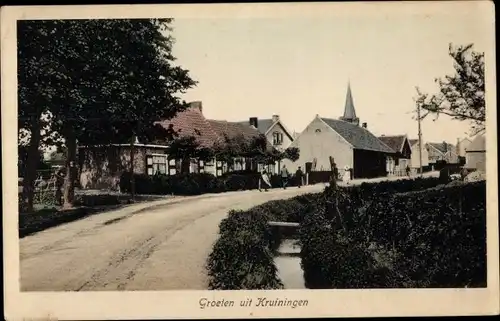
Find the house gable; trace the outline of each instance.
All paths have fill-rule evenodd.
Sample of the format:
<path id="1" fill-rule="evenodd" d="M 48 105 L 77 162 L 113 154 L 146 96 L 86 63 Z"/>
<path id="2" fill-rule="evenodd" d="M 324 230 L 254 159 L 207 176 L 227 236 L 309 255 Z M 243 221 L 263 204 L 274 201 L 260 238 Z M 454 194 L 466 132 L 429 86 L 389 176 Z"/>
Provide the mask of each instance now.
<path id="1" fill-rule="evenodd" d="M 411 154 L 411 144 L 408 139 L 406 135 L 399 135 L 395 136 L 381 136 L 377 138 L 380 140 L 389 147 L 393 150 L 400 155 L 404 157 L 409 158 Z"/>
<path id="2" fill-rule="evenodd" d="M 412 151 L 411 146 L 408 139 L 405 136 L 405 139 L 403 143 L 403 145 L 401 149 L 401 153 L 403 157 L 408 158 L 408 159 L 411 158 Z"/>
<path id="3" fill-rule="evenodd" d="M 300 151 L 300 157 L 295 163 L 285 159 L 283 162 L 291 171 L 295 171 L 299 165 L 305 170 L 306 163 L 312 163 L 316 162 L 316 170 L 330 170 L 329 156 L 333 156 L 338 167 L 353 166 L 353 147 L 339 134 L 335 131 L 318 116 L 316 116 L 296 138 L 289 147 L 297 147 Z"/>
<path id="4" fill-rule="evenodd" d="M 266 132 L 266 136 L 274 130 L 277 126 L 281 128 L 279 129 L 284 132 L 288 137 L 289 140 L 293 142 L 294 138 L 292 134 L 290 132 L 284 125 L 281 120 L 278 120 L 271 125 Z"/>

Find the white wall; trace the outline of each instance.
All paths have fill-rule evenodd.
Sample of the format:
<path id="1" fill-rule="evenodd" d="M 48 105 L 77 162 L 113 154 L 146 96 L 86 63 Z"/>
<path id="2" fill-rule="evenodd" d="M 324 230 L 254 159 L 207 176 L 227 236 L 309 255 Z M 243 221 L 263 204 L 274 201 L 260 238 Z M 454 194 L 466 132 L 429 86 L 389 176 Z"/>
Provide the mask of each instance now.
<path id="1" fill-rule="evenodd" d="M 420 166 L 420 157 L 419 144 L 418 142 L 411 146 L 412 150 L 411 159 L 411 163 L 410 167 L 415 168 L 419 168 Z M 426 144 L 421 144 L 423 145 L 421 150 L 422 154 L 422 166 L 428 166 L 429 164 L 429 154 L 426 148 Z"/>
<path id="2" fill-rule="evenodd" d="M 466 156 L 466 151 L 471 142 L 471 141 L 467 139 L 463 139 L 465 140 L 460 141 L 458 150 L 459 152 L 459 156 L 463 157 Z"/>
<path id="3" fill-rule="evenodd" d="M 271 129 L 269 133 L 267 133 L 266 137 L 270 144 L 273 144 L 273 133 L 277 132 L 282 134 L 283 136 L 283 141 L 281 145 L 273 145 L 276 149 L 281 150 L 283 150 L 289 147 L 292 142 L 290 138 L 286 133 L 283 127 L 278 123 L 273 127 Z"/>
<path id="4" fill-rule="evenodd" d="M 319 118 L 315 118 L 296 139 L 295 141 L 291 143 L 290 147 L 298 147 L 300 151 L 300 157 L 295 163 L 288 160 L 282 160 L 292 174 L 300 165 L 305 172 L 305 162 L 312 162 L 315 157 L 317 158 L 316 170 L 330 170 L 329 156 L 333 156 L 338 168 L 341 169 L 348 165 L 351 169 L 353 166 L 353 149 L 341 136 L 334 131 Z M 319 134 L 315 131 L 319 129 Z"/>
<path id="5" fill-rule="evenodd" d="M 466 163 L 465 167 L 467 168 L 476 169 L 481 171 L 485 171 L 486 169 L 486 153 L 484 152 L 469 152 L 467 153 L 466 154 Z"/>

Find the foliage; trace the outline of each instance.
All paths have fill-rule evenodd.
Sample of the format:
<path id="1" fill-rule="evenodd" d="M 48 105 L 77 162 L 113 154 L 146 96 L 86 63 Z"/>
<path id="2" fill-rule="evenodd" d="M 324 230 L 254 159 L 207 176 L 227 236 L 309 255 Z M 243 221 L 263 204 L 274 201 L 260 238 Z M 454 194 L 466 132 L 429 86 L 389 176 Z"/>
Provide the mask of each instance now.
<path id="1" fill-rule="evenodd" d="M 416 101 L 425 112 L 422 116 L 423 119 L 429 114 L 433 114 L 437 116 L 444 114 L 461 121 L 470 121 L 473 134 L 483 131 L 485 128 L 485 88 L 484 65 L 484 53 L 473 51 L 473 44 L 462 46 L 454 46 L 450 43 L 449 50 L 449 54 L 453 61 L 455 71 L 455 75 L 447 75 L 444 79 L 438 78 L 435 80 L 438 84 L 440 89 L 437 94 L 430 95 L 422 92 L 417 87 L 417 96 Z"/>
<path id="2" fill-rule="evenodd" d="M 164 175 L 160 174 L 152 176 L 141 174 L 134 174 L 136 190 L 137 194 L 166 195 L 170 194 L 179 195 L 198 195 L 208 193 L 219 193 L 224 192 L 257 189 L 259 180 L 260 174 L 256 172 L 251 172 L 241 171 L 239 172 L 230 172 L 218 177 L 208 173 L 183 173 L 175 175 Z M 130 172 L 123 172 L 120 178 L 120 191 L 126 193 L 130 191 L 131 183 L 131 177 Z M 280 177 L 277 175 L 272 175 L 271 182 L 273 187 L 281 187 Z M 292 179 L 290 186 L 294 186 L 296 184 Z"/>
<path id="3" fill-rule="evenodd" d="M 271 255 L 281 242 L 281 235 L 263 223 L 270 220 L 299 222 L 302 266 L 307 288 L 400 288 L 423 287 L 486 287 L 486 212 L 485 182 L 445 186 L 436 178 L 419 178 L 414 180 L 387 181 L 339 188 L 339 207 L 347 220 L 348 234 L 346 235 L 326 218 L 325 204 L 328 193 L 308 194 L 288 200 L 272 201 L 229 217 L 221 223 L 220 232 L 221 236 L 210 256 L 208 266 L 211 283 L 214 289 L 232 289 L 271 288 L 279 283 L 269 274 L 265 280 L 253 278 L 248 283 L 247 272 L 237 274 L 250 266 L 263 264 L 272 274 Z M 246 247 L 237 247 L 233 243 L 240 238 L 246 237 Z M 256 248 L 251 256 L 249 249 Z M 231 262 L 238 262 L 234 267 Z"/>
<path id="4" fill-rule="evenodd" d="M 194 136 L 188 136 L 176 137 L 168 143 L 170 147 L 169 152 L 169 156 L 175 159 L 187 160 L 193 158 L 197 158 L 206 161 L 215 158 L 219 161 L 225 162 L 231 165 L 235 158 L 242 157 L 250 159 L 262 164 L 272 164 L 283 159 L 288 159 L 292 161 L 298 160 L 300 155 L 299 149 L 295 147 L 289 148 L 282 152 L 268 145 L 267 139 L 264 135 L 260 135 L 249 138 L 242 135 L 237 135 L 233 137 L 225 135 L 221 141 L 216 141 L 212 147 L 201 147 Z"/>
<path id="5" fill-rule="evenodd" d="M 71 176 L 70 163 L 75 161 L 77 141 L 82 144 L 100 144 L 128 142 L 133 136 L 143 137 L 155 121 L 172 117 L 187 106 L 177 95 L 196 84 L 188 75 L 188 71 L 173 65 L 174 58 L 171 53 L 173 41 L 172 37 L 164 34 L 169 32 L 171 19 L 96 19 L 92 20 L 54 20 L 20 21 L 18 25 L 19 99 L 19 128 L 26 129 L 31 133 L 30 144 L 37 150 L 40 143 L 40 131 L 49 122 L 48 134 L 57 133 L 62 137 L 68 150 L 66 166 L 68 174 L 65 189 L 65 203 L 71 206 L 73 199 L 73 188 Z M 41 114 L 48 115 L 48 120 L 42 123 Z M 30 176 L 25 184 L 33 184 Z M 61 144 L 60 140 L 51 143 Z"/>
<path id="6" fill-rule="evenodd" d="M 293 162 L 297 161 L 300 157 L 300 152 L 299 148 L 295 147 L 290 147 L 286 149 L 285 150 L 282 157 L 290 160 Z"/>
<path id="7" fill-rule="evenodd" d="M 277 276 L 277 271 L 269 245 L 269 241 L 264 237 L 267 227 L 268 217 L 263 213 L 259 212 L 231 211 L 228 217 L 220 223 L 220 237 L 215 244 L 207 262 L 208 275 L 210 279 L 209 288 L 213 290 L 266 289 L 281 289 L 283 285 Z"/>
<path id="8" fill-rule="evenodd" d="M 467 184 L 449 185 L 439 185 L 439 179 L 434 179 L 428 183 L 424 181 L 390 182 L 340 188 L 343 196 L 339 198 L 339 208 L 349 222 L 347 236 L 339 229 L 327 223 L 324 208 L 320 204 L 316 211 L 306 217 L 301 227 L 302 263 L 307 286 L 311 288 L 382 288 L 405 287 L 481 287 L 486 285 L 486 225 L 485 218 L 486 196 L 484 182 Z M 412 190 L 410 184 L 416 184 Z"/>
<path id="9" fill-rule="evenodd" d="M 26 165 L 28 153 L 28 151 L 27 147 L 22 145 L 18 145 L 18 176 L 20 177 L 24 177 L 26 172 Z M 40 151 L 39 150 L 36 168 L 36 170 L 46 170 L 50 169 L 50 166 L 44 161 L 42 152 Z"/>
<path id="10" fill-rule="evenodd" d="M 60 210 L 55 207 L 53 201 L 39 205 L 47 207 L 41 210 L 30 212 L 19 212 L 19 235 L 21 238 L 46 229 L 84 218 L 88 216 L 112 209 L 118 208 L 124 204 L 129 204 L 132 198 L 128 195 L 104 194 L 99 193 L 90 195 L 77 195 L 75 200 L 76 208 L 69 210 Z M 137 196 L 134 201 L 150 201 L 156 199 L 155 197 L 145 197 Z M 54 193 L 51 198 L 54 199 Z"/>
<path id="11" fill-rule="evenodd" d="M 274 252 L 280 245 L 280 235 L 275 233 L 268 225 L 268 221 L 282 221 L 299 220 L 306 207 L 314 196 L 306 195 L 287 200 L 271 201 L 246 211 L 230 211 L 228 217 L 219 224 L 219 237 L 212 250 L 207 261 L 207 267 L 209 278 L 209 288 L 213 290 L 234 290 L 243 289 L 247 290 L 258 289 L 282 289 L 283 285 L 277 274 L 277 270 L 274 264 L 273 257 Z"/>

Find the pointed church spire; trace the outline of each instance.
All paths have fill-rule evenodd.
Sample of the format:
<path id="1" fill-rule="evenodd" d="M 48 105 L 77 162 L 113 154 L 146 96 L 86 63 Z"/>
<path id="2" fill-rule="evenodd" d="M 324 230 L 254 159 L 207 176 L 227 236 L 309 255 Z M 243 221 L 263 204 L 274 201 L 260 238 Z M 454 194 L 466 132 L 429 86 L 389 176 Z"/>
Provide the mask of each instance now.
<path id="1" fill-rule="evenodd" d="M 348 81 L 347 93 L 346 96 L 345 107 L 343 117 L 339 118 L 344 121 L 353 123 L 357 125 L 359 125 L 359 118 L 356 117 L 356 114 L 351 91 L 350 81 Z"/>

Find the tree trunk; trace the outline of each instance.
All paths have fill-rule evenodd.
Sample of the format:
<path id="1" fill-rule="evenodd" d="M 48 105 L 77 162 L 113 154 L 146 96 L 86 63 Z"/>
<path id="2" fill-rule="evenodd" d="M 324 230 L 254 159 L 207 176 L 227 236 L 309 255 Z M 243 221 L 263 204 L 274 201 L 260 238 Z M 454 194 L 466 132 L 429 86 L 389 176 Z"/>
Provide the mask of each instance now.
<path id="1" fill-rule="evenodd" d="M 66 172 L 64 186 L 63 198 L 64 200 L 63 205 L 63 209 L 70 209 L 74 207 L 75 185 L 76 154 L 77 146 L 75 134 L 71 128 L 65 131 L 65 141 L 67 152 L 65 164 Z"/>
<path id="2" fill-rule="evenodd" d="M 37 177 L 37 169 L 38 163 L 40 159 L 39 146 L 41 137 L 40 130 L 40 126 L 41 126 L 39 117 L 32 120 L 32 122 L 30 130 L 31 134 L 27 155 L 25 176 L 23 179 L 22 202 L 22 206 L 23 210 L 28 212 L 33 211 L 33 207 L 35 187 L 34 184 Z"/>

